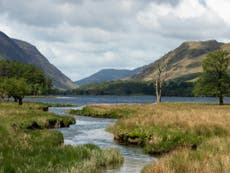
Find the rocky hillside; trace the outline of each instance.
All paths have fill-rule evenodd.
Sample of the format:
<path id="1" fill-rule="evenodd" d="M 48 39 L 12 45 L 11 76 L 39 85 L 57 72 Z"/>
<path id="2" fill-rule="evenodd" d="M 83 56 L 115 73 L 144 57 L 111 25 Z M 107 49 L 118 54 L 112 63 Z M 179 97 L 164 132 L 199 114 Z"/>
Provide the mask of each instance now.
<path id="1" fill-rule="evenodd" d="M 101 70 L 98 72 L 88 77 L 83 79 L 76 82 L 77 85 L 82 86 L 90 84 L 103 82 L 117 80 L 127 78 L 132 76 L 136 74 L 141 70 L 144 68 L 142 67 L 132 70 L 127 70 L 109 69 L 105 69 Z"/>
<path id="2" fill-rule="evenodd" d="M 194 74 L 198 74 L 196 73 L 202 72 L 201 61 L 203 59 L 206 57 L 207 53 L 220 49 L 230 50 L 230 44 L 221 43 L 214 40 L 209 40 L 211 41 L 191 42 L 185 42 L 179 46 L 179 47 L 172 51 L 171 51 L 162 57 L 158 60 L 146 66 L 143 70 L 131 77 L 131 79 L 149 81 L 153 79 L 156 72 L 155 72 L 157 65 L 158 64 L 164 61 L 168 63 L 168 68 L 167 72 L 169 75 L 168 79 L 172 79 L 187 75 Z"/>
<path id="3" fill-rule="evenodd" d="M 0 32 L 0 59 L 4 60 L 17 61 L 22 62 L 20 63 L 32 64 L 38 67 L 44 71 L 45 73 L 52 81 L 54 88 L 61 89 L 61 90 L 72 89 L 76 87 L 76 86 L 72 81 L 53 65 L 49 62 L 45 56 L 40 53 L 38 49 L 34 46 L 26 42 L 19 40 L 9 38 L 7 35 L 2 32 Z"/>

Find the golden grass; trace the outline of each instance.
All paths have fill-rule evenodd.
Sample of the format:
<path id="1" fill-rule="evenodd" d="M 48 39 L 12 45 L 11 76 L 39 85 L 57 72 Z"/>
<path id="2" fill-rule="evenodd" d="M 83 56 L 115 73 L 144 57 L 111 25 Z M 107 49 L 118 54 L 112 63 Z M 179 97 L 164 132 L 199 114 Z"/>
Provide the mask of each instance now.
<path id="1" fill-rule="evenodd" d="M 157 162 L 147 166 L 142 172 L 143 173 L 189 173 L 226 173 L 230 173 L 230 138 L 223 138 L 215 137 L 205 142 L 195 151 L 193 151 L 186 149 L 177 150 L 166 156 L 162 158 Z"/>
<path id="2" fill-rule="evenodd" d="M 144 147 L 148 147 L 148 151 L 158 151 L 164 153 L 170 151 L 168 154 L 162 156 L 158 161 L 147 166 L 142 172 L 145 173 L 212 173 L 230 173 L 230 105 L 221 106 L 212 104 L 176 103 L 164 103 L 160 104 L 116 105 L 92 106 L 96 109 L 103 111 L 122 109 L 130 110 L 133 113 L 128 116 L 124 115 L 123 118 L 119 119 L 113 127 L 112 130 L 115 136 L 123 140 L 127 140 L 127 144 L 131 141 L 138 141 L 137 138 L 144 140 L 141 142 L 136 142 L 136 144 L 144 144 Z M 196 147 L 192 149 L 193 144 Z"/>
<path id="3" fill-rule="evenodd" d="M 124 105 L 95 105 L 89 106 L 96 110 L 105 112 L 107 111 L 119 109 L 125 109 L 129 110 L 133 112 L 133 114 L 127 118 L 122 120 L 123 125 L 127 127 L 135 125 L 142 125 L 146 126 L 163 125 L 165 126 L 170 125 L 177 125 L 178 127 L 191 128 L 195 126 L 203 126 L 201 125 L 210 126 L 220 126 L 226 129 L 226 130 L 230 130 L 230 105 L 225 105 L 221 106 L 212 104 L 208 104 L 182 103 L 184 104 L 178 103 L 164 103 L 160 104 L 146 104 Z"/>
<path id="4" fill-rule="evenodd" d="M 162 104 L 158 105 L 141 105 L 137 106 L 137 111 L 138 111 L 136 115 L 129 119 L 127 119 L 127 123 L 130 123 L 130 121 L 136 123 L 146 125 L 152 125 L 159 124 L 164 125 L 175 124 L 182 127 L 186 126 L 189 127 L 193 127 L 193 126 L 205 124 L 206 125 L 214 125 L 218 124 L 223 126 L 228 124 L 229 122 L 230 124 L 230 106 L 225 106 L 221 107 L 217 105 L 212 105 L 186 104 Z"/>

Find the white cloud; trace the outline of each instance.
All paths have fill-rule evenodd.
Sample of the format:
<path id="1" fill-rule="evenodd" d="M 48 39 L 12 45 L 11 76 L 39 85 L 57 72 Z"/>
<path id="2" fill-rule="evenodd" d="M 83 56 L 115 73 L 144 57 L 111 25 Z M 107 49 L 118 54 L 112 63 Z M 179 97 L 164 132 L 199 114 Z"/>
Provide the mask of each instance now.
<path id="1" fill-rule="evenodd" d="M 0 0 L 0 30 L 13 37 L 27 41 L 37 46 L 46 57 L 72 79 L 75 80 L 85 77 L 103 68 L 135 68 L 152 62 L 172 49 L 178 46 L 181 42 L 189 40 L 198 40 L 215 39 L 227 41 L 230 40 L 230 36 L 229 32 L 230 28 L 230 2 L 226 0 L 123 0 L 38 0 L 34 1 L 20 0 Z"/>
<path id="2" fill-rule="evenodd" d="M 223 19 L 226 23 L 226 24 L 230 25 L 230 1 L 226 0 L 206 0 L 206 4 L 209 10 L 213 11 L 216 15 Z"/>
<path id="3" fill-rule="evenodd" d="M 142 11 L 137 14 L 137 20 L 146 27 L 150 29 L 160 28 L 162 21 L 166 19 L 167 18 L 172 18 L 170 19 L 176 18 L 179 20 L 188 20 L 201 17 L 207 12 L 205 8 L 199 1 L 193 0 L 182 0 L 178 5 L 174 6 L 173 6 L 169 4 L 160 4 L 152 3 Z"/>
<path id="4" fill-rule="evenodd" d="M 198 1 L 194 0 L 182 0 L 182 1 L 174 10 L 173 8 L 171 9 L 169 14 L 171 14 L 183 19 L 185 19 L 201 17 L 206 11 L 205 7 Z"/>
<path id="5" fill-rule="evenodd" d="M 172 37 L 176 39 L 207 39 L 211 38 L 222 39 L 227 36 L 226 33 L 229 28 L 228 27 L 226 21 L 225 22 L 221 16 L 221 9 L 225 9 L 229 8 L 224 6 L 215 12 L 211 7 L 216 5 L 211 3 L 209 3 L 213 0 L 208 0 L 204 3 L 200 3 L 200 1 L 196 0 L 183 0 L 175 6 L 168 4 L 161 4 L 151 3 L 151 5 L 142 11 L 137 14 L 137 18 L 138 22 L 150 32 L 158 33 L 167 37 Z"/>

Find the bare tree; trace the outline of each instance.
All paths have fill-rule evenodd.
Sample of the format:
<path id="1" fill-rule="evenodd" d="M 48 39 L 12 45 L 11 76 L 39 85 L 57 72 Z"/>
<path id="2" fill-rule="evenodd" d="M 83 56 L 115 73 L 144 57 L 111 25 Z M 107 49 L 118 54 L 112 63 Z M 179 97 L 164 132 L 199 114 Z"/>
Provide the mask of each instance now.
<path id="1" fill-rule="evenodd" d="M 167 62 L 165 60 L 162 62 L 160 62 L 157 64 L 155 78 L 154 76 L 155 80 L 154 78 L 155 84 L 156 100 L 157 103 L 159 103 L 161 102 L 162 89 L 162 86 L 164 82 L 168 77 L 167 68 Z"/>

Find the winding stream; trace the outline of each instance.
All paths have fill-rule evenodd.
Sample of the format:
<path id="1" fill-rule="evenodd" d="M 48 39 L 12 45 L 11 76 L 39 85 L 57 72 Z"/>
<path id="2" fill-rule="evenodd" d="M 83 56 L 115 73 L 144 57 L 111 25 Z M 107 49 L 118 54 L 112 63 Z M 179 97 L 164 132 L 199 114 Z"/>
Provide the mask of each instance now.
<path id="1" fill-rule="evenodd" d="M 111 119 L 97 118 L 78 116 L 76 116 L 76 121 L 77 123 L 69 127 L 70 128 L 56 129 L 63 133 L 64 139 L 65 144 L 78 145 L 78 144 L 93 143 L 103 148 L 110 147 L 115 147 L 119 149 L 122 153 L 124 157 L 124 162 L 123 166 L 119 169 L 115 170 L 108 170 L 104 172 L 108 173 L 139 173 L 144 166 L 149 163 L 155 160 L 154 158 L 147 155 L 142 154 L 140 148 L 136 148 L 123 146 L 116 144 L 113 140 L 113 135 L 105 131 L 105 128 L 113 124 L 117 120 Z M 77 105 L 94 104 L 107 103 L 105 104 L 128 103 L 154 103 L 155 98 L 151 96 L 74 96 L 72 97 L 34 98 L 24 98 L 25 101 L 33 102 L 54 103 L 73 104 Z M 217 98 L 203 97 L 163 97 L 161 101 L 174 102 L 200 102 L 213 103 L 218 102 Z M 49 111 L 53 112 L 62 116 L 66 116 L 65 110 L 71 108 L 50 108 Z M 230 97 L 224 99 L 226 103 L 230 103 Z"/>
<path id="2" fill-rule="evenodd" d="M 133 147 L 129 147 L 116 144 L 113 139 L 113 135 L 105 131 L 105 128 L 113 124 L 116 120 L 114 119 L 96 118 L 81 116 L 76 116 L 76 124 L 72 125 L 68 128 L 56 129 L 64 134 L 64 143 L 74 145 L 90 143 L 96 144 L 102 148 L 114 147 L 119 149 L 124 157 L 124 163 L 121 168 L 113 170 L 106 170 L 105 173 L 139 173 L 144 166 L 149 163 L 155 160 L 154 158 L 149 156 L 142 153 L 140 148 Z M 53 107 L 48 110 L 62 116 L 66 116 L 65 110 L 71 108 L 57 108 Z"/>

